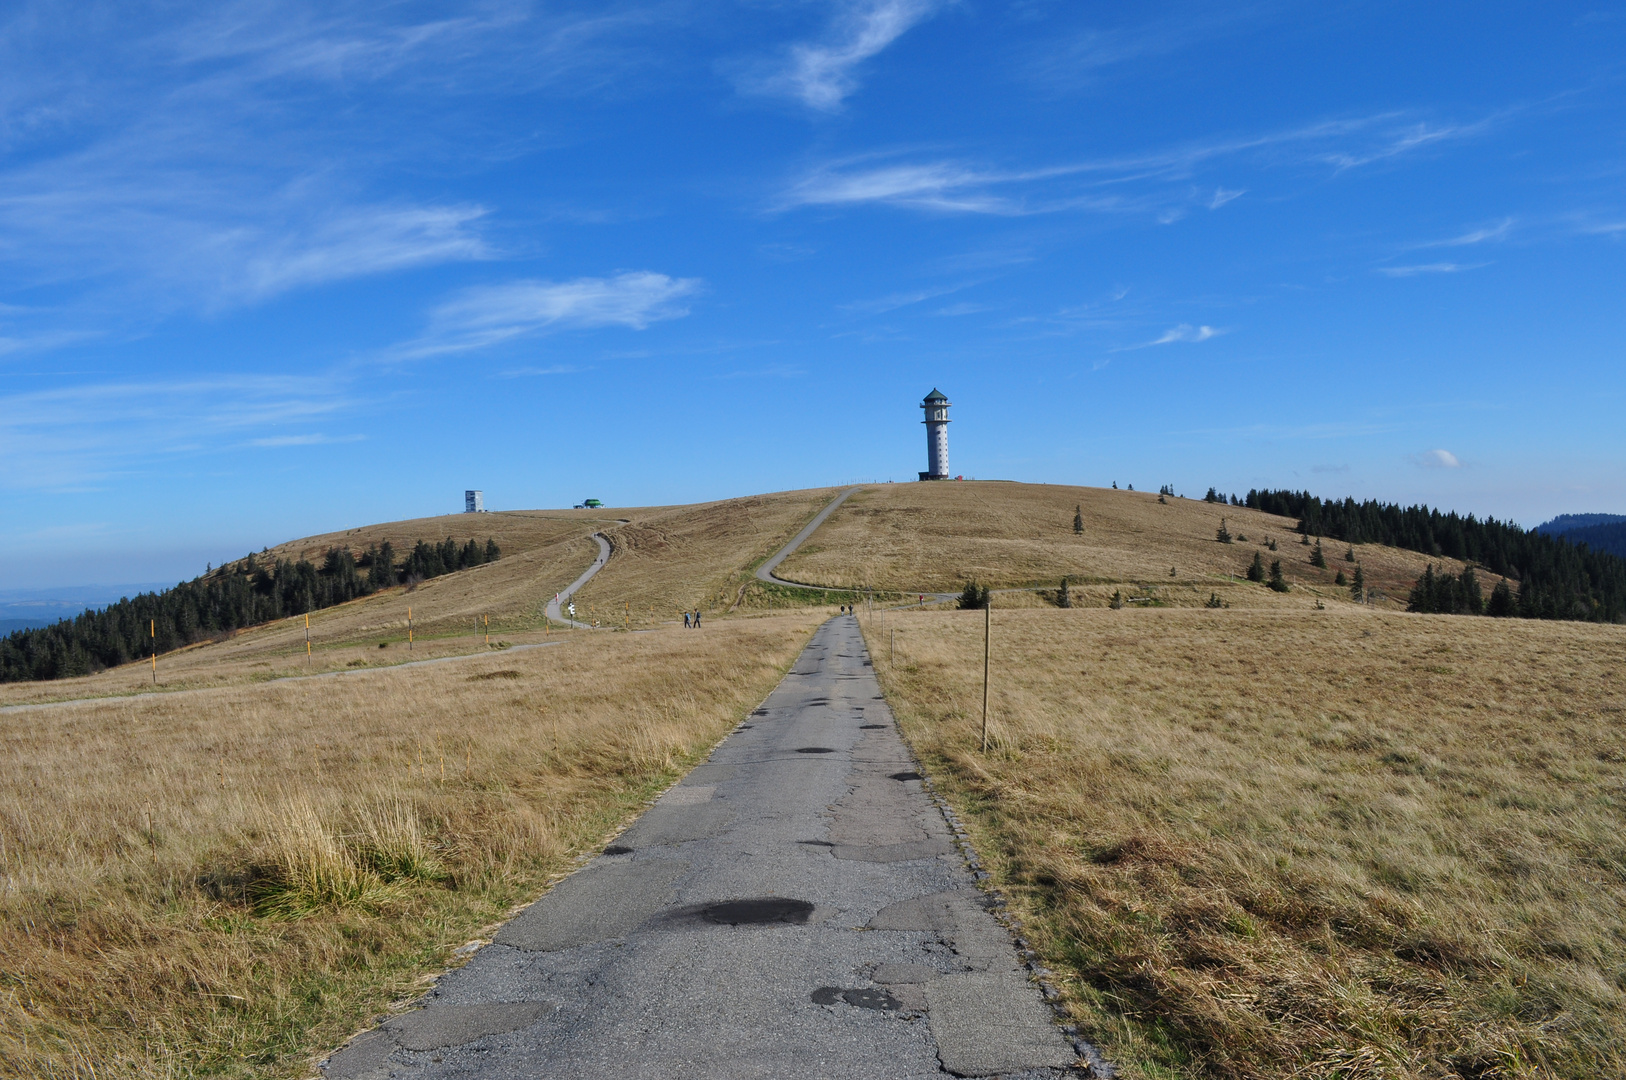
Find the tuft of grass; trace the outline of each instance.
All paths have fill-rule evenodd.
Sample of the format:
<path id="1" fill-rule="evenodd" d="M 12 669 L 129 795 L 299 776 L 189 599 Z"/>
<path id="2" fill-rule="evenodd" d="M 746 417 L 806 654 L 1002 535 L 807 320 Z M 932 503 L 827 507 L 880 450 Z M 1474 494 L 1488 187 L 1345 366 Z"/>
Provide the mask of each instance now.
<path id="1" fill-rule="evenodd" d="M 384 897 L 384 880 L 360 864 L 349 848 L 328 828 L 308 798 L 295 798 L 272 813 L 268 837 L 266 871 L 255 884 L 256 910 L 261 914 L 277 917 L 302 918 L 326 909 L 338 909 L 356 905 L 376 906 Z"/>

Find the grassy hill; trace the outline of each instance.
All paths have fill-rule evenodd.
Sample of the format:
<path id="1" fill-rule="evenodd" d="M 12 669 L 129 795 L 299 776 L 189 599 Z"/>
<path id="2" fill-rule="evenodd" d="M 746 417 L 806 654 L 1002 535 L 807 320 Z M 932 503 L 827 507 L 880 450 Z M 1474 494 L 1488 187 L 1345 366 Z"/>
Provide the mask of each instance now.
<path id="1" fill-rule="evenodd" d="M 1403 607 L 1408 589 L 1430 562 L 1460 570 L 1455 563 L 1378 545 L 1326 546 L 1327 569 L 1313 567 L 1292 520 L 1248 509 L 1111 489 L 984 481 L 870 486 L 852 497 L 777 572 L 786 579 L 814 584 L 898 591 L 958 592 L 970 579 L 992 588 L 1056 587 L 1065 575 L 1098 604 L 1115 589 L 1153 588 L 1164 603 L 1198 607 L 1214 592 L 1238 606 L 1301 607 L 1314 597 L 1337 603 L 1348 600 L 1348 591 L 1333 583 L 1340 570 L 1352 575 L 1355 564 L 1344 559 L 1351 549 L 1380 605 Z M 1286 579 L 1300 591 L 1280 596 L 1242 581 L 1255 552 L 1282 563 Z M 1215 539 L 1222 520 L 1237 540 L 1228 546 Z M 1076 511 L 1083 517 L 1083 534 L 1072 531 Z"/>
<path id="2" fill-rule="evenodd" d="M 1287 518 L 1158 495 L 1048 485 L 966 482 L 865 486 L 778 571 L 785 578 L 835 589 L 954 593 L 974 578 L 995 593 L 991 751 L 979 748 L 981 616 L 944 605 L 866 615 L 865 628 L 886 691 L 927 768 L 973 826 L 990 868 L 1024 914 L 1078 1021 L 1134 1077 L 1491 1078 L 1619 1075 L 1626 1036 L 1626 735 L 1626 630 L 1618 626 L 1408 615 L 1397 609 L 1429 558 L 1371 544 L 1352 549 L 1377 600 L 1357 606 L 1333 577 L 1354 567 L 1333 544 L 1317 569 Z M 751 573 L 837 493 L 817 488 L 688 506 L 458 515 L 368 526 L 277 545 L 271 555 L 318 560 L 330 546 L 495 537 L 501 560 L 313 613 L 309 669 L 300 617 L 160 656 L 158 686 L 145 663 L 58 682 L 0 685 L 0 705 L 62 704 L 0 714 L 0 979 L 0 1076 L 294 1076 L 366 1017 L 414 994 L 418 978 L 562 872 L 759 701 L 843 595 L 763 585 Z M 593 530 L 611 538 L 610 563 L 577 597 L 579 614 L 617 633 L 546 628 L 542 606 L 593 561 Z M 1291 591 L 1280 595 L 1241 578 L 1255 552 L 1282 563 Z M 707 611 L 703 634 L 680 630 L 678 609 Z M 1057 609 L 1050 594 L 1065 574 L 1078 607 Z M 401 661 L 461 657 L 464 662 L 404 668 Z M 1137 603 L 1110 611 L 1114 591 Z"/>

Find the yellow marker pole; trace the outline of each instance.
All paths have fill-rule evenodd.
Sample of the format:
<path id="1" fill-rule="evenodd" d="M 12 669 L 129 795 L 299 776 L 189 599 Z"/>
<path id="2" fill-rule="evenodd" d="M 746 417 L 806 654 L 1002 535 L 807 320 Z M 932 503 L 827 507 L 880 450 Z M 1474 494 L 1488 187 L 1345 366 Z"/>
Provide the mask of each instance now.
<path id="1" fill-rule="evenodd" d="M 412 648 L 413 638 L 412 609 L 409 605 L 409 652 Z"/>
<path id="2" fill-rule="evenodd" d="M 311 646 L 309 630 L 310 626 L 310 618 L 308 613 L 305 614 L 305 642 L 307 646 L 307 668 L 309 669 L 311 665 Z"/>
<path id="3" fill-rule="evenodd" d="M 156 654 L 155 631 L 155 620 L 150 620 L 150 637 L 152 641 L 152 682 L 156 686 Z"/>
<path id="4" fill-rule="evenodd" d="M 489 615 L 483 616 L 484 624 L 484 642 L 486 646 L 489 646 Z"/>

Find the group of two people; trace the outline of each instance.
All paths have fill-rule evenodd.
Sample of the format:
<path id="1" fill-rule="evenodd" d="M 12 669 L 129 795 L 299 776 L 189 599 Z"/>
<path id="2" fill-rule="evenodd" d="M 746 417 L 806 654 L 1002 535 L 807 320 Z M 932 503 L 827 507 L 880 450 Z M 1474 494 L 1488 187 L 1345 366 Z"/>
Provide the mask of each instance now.
<path id="1" fill-rule="evenodd" d="M 701 628 L 701 611 L 697 609 L 692 612 L 686 611 L 682 614 L 685 628 Z"/>

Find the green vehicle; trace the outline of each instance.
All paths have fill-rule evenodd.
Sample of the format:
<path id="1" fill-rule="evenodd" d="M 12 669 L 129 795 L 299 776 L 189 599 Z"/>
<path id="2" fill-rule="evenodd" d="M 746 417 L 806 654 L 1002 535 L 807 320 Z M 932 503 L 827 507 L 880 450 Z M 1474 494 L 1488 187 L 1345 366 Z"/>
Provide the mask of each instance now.
<path id="1" fill-rule="evenodd" d="M 591 508 L 593 509 L 600 508 L 604 505 L 601 500 L 595 498 L 585 499 L 582 505 L 586 508 Z"/>

